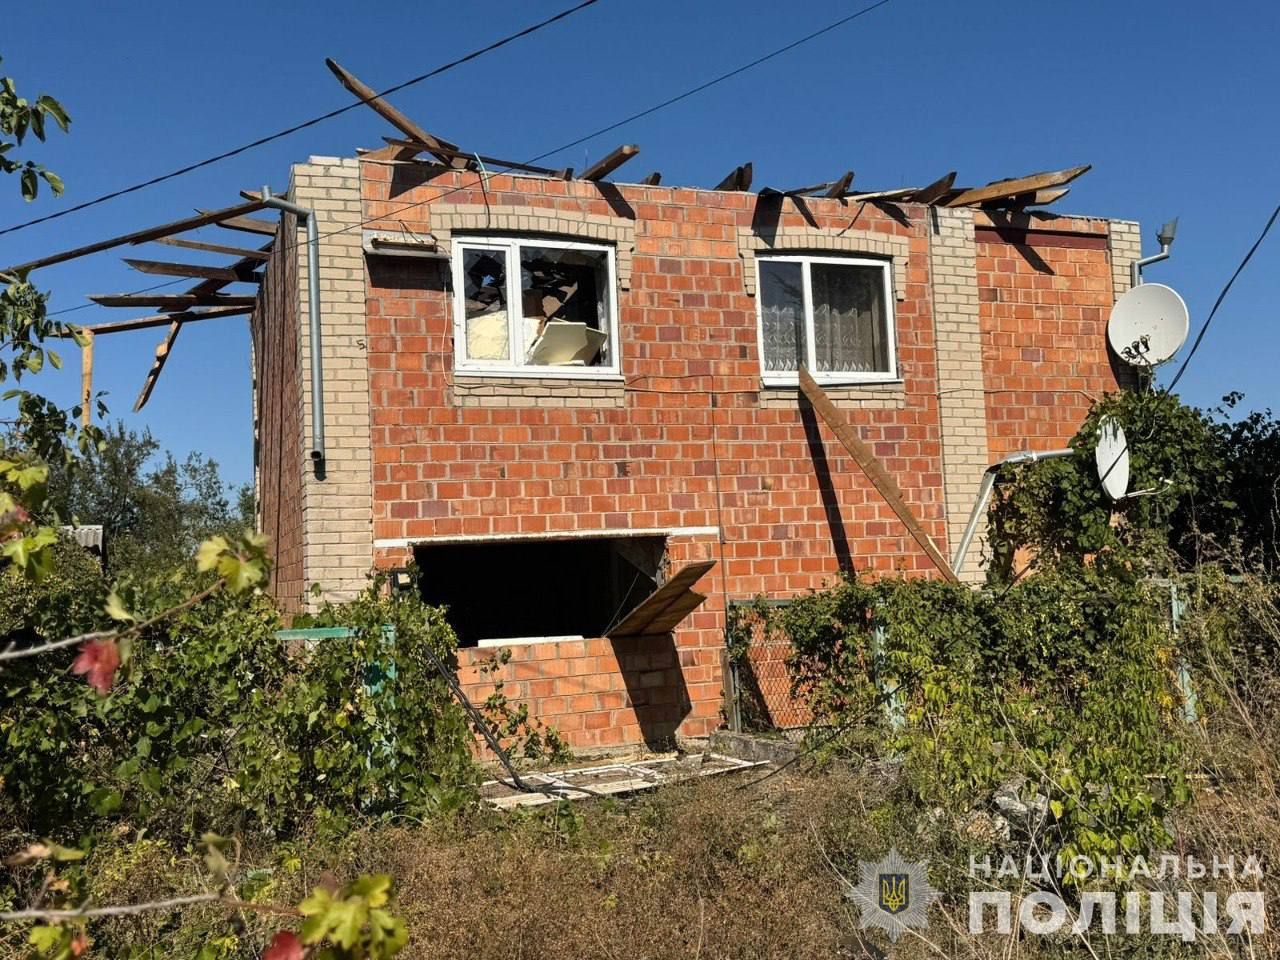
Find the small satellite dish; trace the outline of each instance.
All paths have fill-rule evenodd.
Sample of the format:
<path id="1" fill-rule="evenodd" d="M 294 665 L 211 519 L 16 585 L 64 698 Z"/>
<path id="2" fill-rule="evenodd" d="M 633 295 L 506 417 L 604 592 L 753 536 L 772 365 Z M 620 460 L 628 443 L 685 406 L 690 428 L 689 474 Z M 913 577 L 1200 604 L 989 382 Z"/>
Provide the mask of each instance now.
<path id="1" fill-rule="evenodd" d="M 1154 367 L 1172 358 L 1185 342 L 1189 331 L 1189 315 L 1186 305 L 1178 293 L 1171 288 L 1160 284 L 1146 283 L 1132 288 L 1121 296 L 1112 307 L 1107 330 L 1110 345 L 1117 355 L 1133 366 Z"/>
<path id="2" fill-rule="evenodd" d="M 1130 462 L 1127 440 L 1123 430 L 1117 421 L 1111 417 L 1104 417 L 1099 423 L 1099 433 L 1095 451 L 1095 457 L 1099 478 L 1104 491 L 1112 501 L 1122 499 L 1127 493 L 1130 476 Z"/>

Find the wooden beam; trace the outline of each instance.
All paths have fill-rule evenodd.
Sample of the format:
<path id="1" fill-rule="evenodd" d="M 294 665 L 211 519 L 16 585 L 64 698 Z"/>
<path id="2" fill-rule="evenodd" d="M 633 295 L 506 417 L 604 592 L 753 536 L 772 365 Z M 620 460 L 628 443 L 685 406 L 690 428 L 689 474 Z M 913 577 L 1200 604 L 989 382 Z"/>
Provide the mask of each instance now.
<path id="1" fill-rule="evenodd" d="M 81 348 L 82 370 L 81 393 L 81 428 L 89 428 L 92 412 L 91 408 L 94 354 L 94 333 L 91 329 L 81 328 L 80 332 L 83 343 Z"/>
<path id="2" fill-rule="evenodd" d="M 266 206 L 260 201 L 250 201 L 235 206 L 212 211 L 202 212 L 196 216 L 123 235 L 41 258 L 8 268 L 2 272 L 16 273 L 64 262 L 101 251 L 128 244 L 136 244 L 159 239 L 261 210 Z"/>
<path id="3" fill-rule="evenodd" d="M 102 306 L 117 307 L 128 307 L 149 306 L 169 310 L 184 310 L 191 307 L 202 306 L 252 306 L 256 298 L 252 296 L 236 296 L 212 293 L 183 293 L 181 294 L 113 294 L 91 295 L 88 299 Z"/>
<path id="4" fill-rule="evenodd" d="M 278 223 L 274 221 L 248 217 L 233 217 L 220 220 L 215 225 L 228 229 L 274 237 L 278 228 Z"/>
<path id="5" fill-rule="evenodd" d="M 712 189 L 727 191 L 746 191 L 750 190 L 753 174 L 752 164 L 749 162 L 736 168 L 718 184 Z"/>
<path id="6" fill-rule="evenodd" d="M 639 146 L 632 144 L 627 144 L 618 147 L 606 156 L 590 166 L 579 175 L 580 179 L 591 181 L 598 181 L 628 161 L 639 153 Z"/>
<path id="7" fill-rule="evenodd" d="M 252 271 L 238 272 L 229 267 L 179 263 L 128 258 L 124 258 L 124 262 L 135 270 L 151 275 L 161 275 L 220 280 L 254 282 L 257 277 Z"/>
<path id="8" fill-rule="evenodd" d="M 261 200 L 261 190 L 251 190 L 247 189 L 239 191 L 239 195 L 246 200 L 255 201 Z M 278 197 L 283 197 L 287 195 L 287 190 L 278 190 L 273 192 L 273 196 Z"/>
<path id="9" fill-rule="evenodd" d="M 850 425 L 803 365 L 799 371 L 799 384 L 804 395 L 885 500 L 901 520 L 913 538 L 947 580 L 959 583 L 958 579 L 951 566 L 918 521 L 898 486 L 871 450 L 858 436 L 855 428 Z"/>
<path id="10" fill-rule="evenodd" d="M 432 135 L 386 101 L 378 96 L 376 92 L 361 81 L 331 58 L 325 58 L 326 65 L 348 91 L 364 102 L 382 117 L 407 136 L 410 140 L 426 145 L 429 152 L 436 153 L 437 148 L 442 147 L 457 151 L 457 145 Z M 443 156 L 437 153 L 448 164 L 453 158 Z"/>
<path id="11" fill-rule="evenodd" d="M 921 188 L 912 187 L 852 194 L 847 197 L 851 202 L 880 200 L 884 201 L 903 200 L 912 194 L 918 192 Z"/>
<path id="12" fill-rule="evenodd" d="M 134 411 L 140 411 L 148 401 L 183 325 L 184 321 L 171 319 L 165 339 L 156 349 L 154 359 L 135 404 Z M 187 290 L 185 295 L 199 297 L 212 297 L 229 284 L 227 280 L 206 279 Z M 231 269 L 236 270 L 254 266 L 254 259 L 244 258 L 232 264 Z M 241 298 L 250 302 L 247 306 L 251 309 L 257 298 Z"/>
<path id="13" fill-rule="evenodd" d="M 178 247 L 236 256 L 244 259 L 265 262 L 270 259 L 270 244 L 260 250 L 255 250 L 218 244 L 171 237 L 155 239 L 157 243 Z"/>
<path id="14" fill-rule="evenodd" d="M 641 180 L 641 185 L 660 185 L 662 178 L 662 174 L 658 171 L 654 171 Z"/>
<path id="15" fill-rule="evenodd" d="M 851 170 L 843 174 L 841 178 L 834 182 L 824 195 L 825 197 L 835 199 L 842 198 L 847 194 L 855 176 L 855 172 Z"/>
<path id="16" fill-rule="evenodd" d="M 544 175 L 559 178 L 563 177 L 564 170 L 506 160 L 481 154 L 470 153 L 444 148 L 439 151 L 446 156 L 462 160 L 468 160 L 472 162 L 473 168 L 476 160 L 488 166 L 502 167 L 507 169 Z M 383 137 L 384 141 L 393 146 L 424 146 L 413 141 L 389 137 Z"/>
<path id="17" fill-rule="evenodd" d="M 110 322 L 77 328 L 83 333 L 98 335 L 120 333 L 152 328 L 167 325 L 174 322 L 187 323 L 203 320 L 249 315 L 253 312 L 254 307 L 248 306 L 212 308 L 206 310 L 175 313 L 171 312 L 139 317 L 130 320 Z M 59 335 L 69 339 L 75 335 L 69 332 Z"/>
<path id="18" fill-rule="evenodd" d="M 1091 165 L 1087 164 L 1058 171 L 1039 173 L 1020 178 L 996 182 L 983 187 L 970 189 L 949 200 L 946 205 L 950 207 L 966 206 L 1037 191 L 1041 189 L 1062 186 L 1074 180 L 1091 169 Z"/>
<path id="19" fill-rule="evenodd" d="M 918 191 L 911 198 L 911 202 L 926 204 L 935 204 L 950 192 L 957 175 L 957 171 L 950 171 L 942 177 Z"/>
<path id="20" fill-rule="evenodd" d="M 183 324 L 179 322 L 171 322 L 165 338 L 156 348 L 152 365 L 145 379 L 143 387 L 133 407 L 133 412 L 139 412 L 148 401 L 162 371 L 168 356 L 174 345 Z"/>
<path id="21" fill-rule="evenodd" d="M 1028 206 L 1048 205 L 1069 194 L 1071 188 L 1056 188 L 1054 189 L 1043 189 L 998 200 L 988 201 L 981 206 L 985 209 L 997 209 L 1007 207 L 1021 208 Z"/>

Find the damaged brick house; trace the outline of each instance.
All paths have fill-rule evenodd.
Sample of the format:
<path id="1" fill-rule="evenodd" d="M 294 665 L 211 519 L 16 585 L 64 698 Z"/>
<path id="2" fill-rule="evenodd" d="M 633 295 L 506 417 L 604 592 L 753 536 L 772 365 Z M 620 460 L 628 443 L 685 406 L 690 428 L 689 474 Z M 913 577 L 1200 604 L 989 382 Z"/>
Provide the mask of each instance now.
<path id="1" fill-rule="evenodd" d="M 315 158 L 292 167 L 288 200 L 312 212 L 319 235 L 320 346 L 314 375 L 306 235 L 295 215 L 284 214 L 252 315 L 259 513 L 274 550 L 273 590 L 285 605 L 300 610 L 313 583 L 336 599 L 363 589 L 369 569 L 418 564 L 424 598 L 448 606 L 461 641 L 460 679 L 481 700 L 493 684 L 478 668 L 501 645 L 513 654 L 498 671 L 508 694 L 582 750 L 705 735 L 721 723 L 726 603 L 763 595 L 781 599 L 828 584 L 841 570 L 929 572 L 935 567 L 886 500 L 799 394 L 800 368 L 807 369 L 895 483 L 928 538 L 949 554 L 965 525 L 984 468 L 1012 451 L 1063 447 L 1095 398 L 1117 386 L 1104 332 L 1107 313 L 1141 251 L 1136 223 L 1022 210 L 1062 194 L 1018 181 L 965 192 L 946 179 L 923 189 L 856 194 L 846 178 L 799 192 L 749 192 L 750 168 L 739 168 L 715 190 L 605 181 L 602 174 L 636 151 L 625 147 L 582 175 L 484 162 L 394 116 L 409 138 L 353 158 Z M 314 388 L 319 385 L 324 437 L 316 450 Z"/>

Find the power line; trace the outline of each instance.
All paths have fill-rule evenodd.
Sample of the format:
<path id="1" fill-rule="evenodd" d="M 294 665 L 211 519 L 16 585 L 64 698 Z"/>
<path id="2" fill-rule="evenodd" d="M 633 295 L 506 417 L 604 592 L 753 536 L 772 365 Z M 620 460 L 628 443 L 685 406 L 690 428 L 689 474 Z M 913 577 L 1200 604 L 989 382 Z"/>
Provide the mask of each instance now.
<path id="1" fill-rule="evenodd" d="M 524 161 L 524 165 L 529 165 L 680 102 L 724 81 L 771 60 L 887 4 L 891 0 L 879 0 L 807 34 L 747 63 L 616 122 Z M 339 235 L 375 222 L 392 218 L 406 211 L 439 201 L 453 194 L 483 183 L 487 174 L 482 171 L 474 182 L 454 187 L 427 199 L 404 204 L 385 214 L 358 222 L 336 230 L 320 233 L 320 238 Z M 89 303 L 48 313 L 55 316 L 88 308 Z M 500 169 L 488 171 L 487 176 L 511 172 L 516 166 L 507 166 Z M 135 292 L 145 292 L 185 281 L 179 279 Z M 392 88 L 387 93 L 404 87 L 414 80 Z M 294 243 L 288 249 L 299 247 L 300 243 Z M 567 16 L 570 10 L 557 16 Z"/>
<path id="2" fill-rule="evenodd" d="M 176 178 L 241 154 L 339 116 L 364 105 L 364 101 L 358 100 L 347 105 L 232 149 L 162 175 L 108 193 L 60 211 L 1 229 L 0 237 L 35 225 L 51 221 Z M 425 73 L 388 88 L 376 95 L 381 98 L 451 70 L 547 27 L 599 2 L 599 0 L 582 0 L 579 3 L 537 23 L 511 34 Z"/>
<path id="3" fill-rule="evenodd" d="M 581 144 L 596 137 L 666 108 L 783 54 L 844 25 L 887 4 L 891 0 L 879 0 L 874 3 L 827 25 L 786 45 L 691 89 L 648 108 L 538 156 L 528 162 L 532 163 Z"/>
<path id="4" fill-rule="evenodd" d="M 1164 391 L 1170 394 L 1185 372 L 1192 358 L 1200 346 L 1219 308 L 1236 280 L 1248 264 L 1268 234 L 1280 214 L 1280 205 L 1278 205 L 1266 223 L 1261 233 L 1238 266 L 1220 293 L 1196 338 L 1191 349 L 1184 359 L 1177 373 Z"/>

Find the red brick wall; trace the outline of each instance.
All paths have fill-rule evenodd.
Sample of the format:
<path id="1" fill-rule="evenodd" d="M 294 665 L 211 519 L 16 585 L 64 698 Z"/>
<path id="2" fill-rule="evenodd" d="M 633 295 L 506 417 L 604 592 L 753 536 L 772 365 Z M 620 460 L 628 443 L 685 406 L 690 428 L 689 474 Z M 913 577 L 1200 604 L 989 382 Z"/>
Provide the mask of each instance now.
<path id="1" fill-rule="evenodd" d="M 805 420 L 792 392 L 760 390 L 755 299 L 746 293 L 736 237 L 755 217 L 755 195 L 493 176 L 482 192 L 473 173 L 444 173 L 429 181 L 410 168 L 364 163 L 362 169 L 365 217 L 386 216 L 385 230 L 431 232 L 433 203 L 512 206 L 579 217 L 625 215 L 636 223 L 630 289 L 619 292 L 623 390 L 619 407 L 588 398 L 556 407 L 517 395 L 500 406 L 461 405 L 455 389 L 447 266 L 424 260 L 381 258 L 369 263 L 367 303 L 376 540 L 676 527 L 721 527 L 724 559 L 715 537 L 671 542 L 675 563 L 704 556 L 723 560 L 699 585 L 711 598 L 667 640 L 519 646 L 501 674 L 513 699 L 529 698 L 534 714 L 559 728 L 575 748 L 659 740 L 673 732 L 703 735 L 719 724 L 724 599 L 792 595 L 827 584 L 844 567 L 925 574 L 930 564 L 827 428 Z M 1055 273 L 1047 275 L 994 235 L 978 248 L 982 311 L 993 451 L 1017 448 L 1028 429 L 1055 445 L 1072 433 L 1086 407 L 1051 391 L 1100 390 L 1105 384 L 1101 308 L 1110 291 L 1105 249 L 1032 244 L 1032 249 Z M 807 198 L 803 212 L 788 200 L 779 221 L 784 228 L 815 224 L 829 235 L 853 229 L 905 239 L 911 254 L 904 295 L 895 305 L 898 362 L 904 385 L 891 401 L 864 405 L 853 390 L 839 403 L 898 483 L 923 525 L 940 545 L 946 542 L 926 210 L 908 204 L 903 221 L 868 205 Z M 482 700 L 493 682 L 476 674 L 477 651 L 459 655 L 467 688 Z M 407 550 L 389 546 L 375 552 L 382 564 L 403 560 Z"/>
<path id="2" fill-rule="evenodd" d="M 295 245 L 280 239 L 296 236 L 291 215 L 284 216 L 250 322 L 254 347 L 255 413 L 257 430 L 255 456 L 260 530 L 269 536 L 272 559 L 271 590 L 286 610 L 300 611 L 305 590 L 302 548 L 302 471 L 305 452 L 301 446 L 301 389 L 298 342 L 297 251 Z"/>
<path id="3" fill-rule="evenodd" d="M 1113 282 L 1107 242 L 1107 221 L 1041 220 L 1035 230 L 976 228 L 976 262 L 983 346 L 989 448 L 993 460 L 1023 449 L 1047 450 L 1064 447 L 1086 415 L 1093 399 L 1117 388 L 1105 346 L 1106 323 L 1113 300 Z"/>

